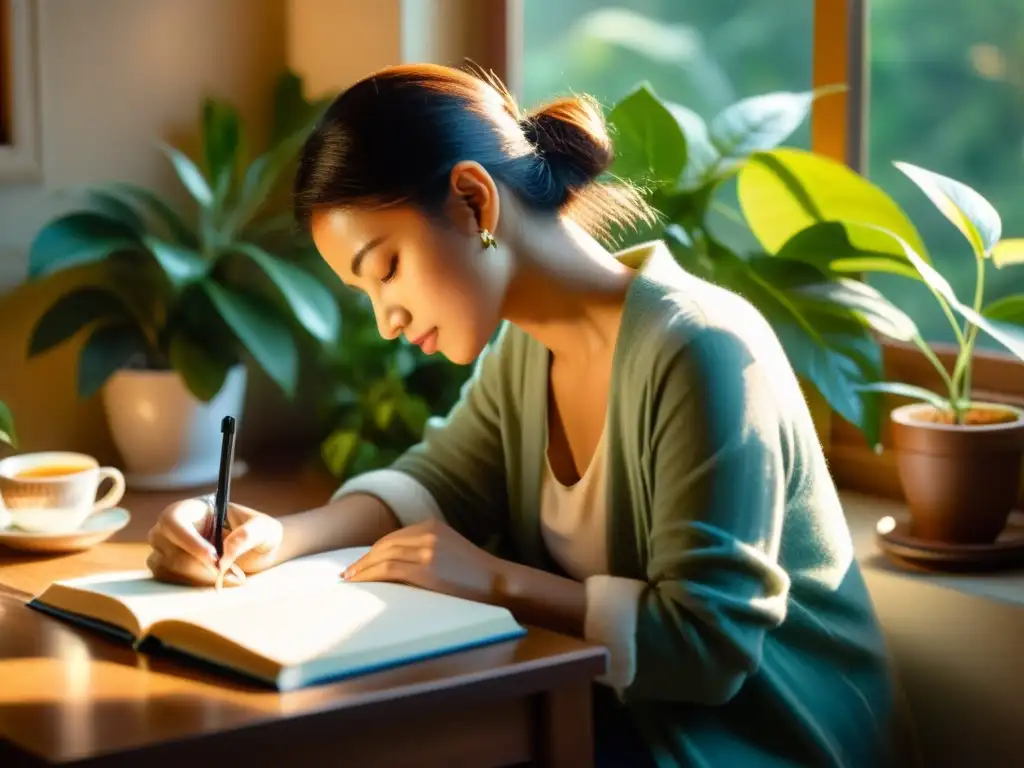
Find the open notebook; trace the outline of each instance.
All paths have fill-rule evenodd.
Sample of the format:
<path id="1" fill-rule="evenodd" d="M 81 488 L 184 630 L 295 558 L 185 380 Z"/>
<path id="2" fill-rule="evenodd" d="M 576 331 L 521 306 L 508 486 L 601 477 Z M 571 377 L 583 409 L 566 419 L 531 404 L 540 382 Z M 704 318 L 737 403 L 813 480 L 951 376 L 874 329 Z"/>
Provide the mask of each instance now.
<path id="1" fill-rule="evenodd" d="M 507 609 L 398 584 L 388 583 L 346 583 L 339 578 L 342 570 L 368 550 L 351 548 L 302 557 L 249 577 L 244 585 L 222 589 L 179 586 L 154 580 L 148 571 L 123 571 L 55 582 L 30 601 L 30 607 L 121 636 L 138 647 L 145 641 L 157 642 L 170 649 L 240 673 L 283 691 L 526 634 Z"/>

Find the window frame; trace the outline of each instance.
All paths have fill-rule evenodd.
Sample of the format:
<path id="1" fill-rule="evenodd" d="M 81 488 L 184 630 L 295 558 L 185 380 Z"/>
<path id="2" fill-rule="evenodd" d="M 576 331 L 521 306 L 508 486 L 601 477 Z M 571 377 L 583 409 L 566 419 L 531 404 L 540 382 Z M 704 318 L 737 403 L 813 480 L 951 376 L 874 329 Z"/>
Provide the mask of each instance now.
<path id="1" fill-rule="evenodd" d="M 8 144 L 0 144 L 0 181 L 39 181 L 42 177 L 39 102 L 39 61 L 37 3 L 33 0 L 0 0 L 0 14 L 3 18 L 0 31 L 4 38 L 0 43 L 0 56 L 5 56 L 10 63 L 9 83 L 10 93 L 5 108 L 11 110 L 10 123 L 11 136 Z"/>

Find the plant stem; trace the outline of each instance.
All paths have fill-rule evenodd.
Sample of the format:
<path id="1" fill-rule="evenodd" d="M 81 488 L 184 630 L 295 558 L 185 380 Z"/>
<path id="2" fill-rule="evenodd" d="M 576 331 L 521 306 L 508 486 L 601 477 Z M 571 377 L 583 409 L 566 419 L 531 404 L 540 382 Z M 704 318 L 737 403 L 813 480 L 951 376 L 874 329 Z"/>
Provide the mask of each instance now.
<path id="1" fill-rule="evenodd" d="M 913 341 L 916 345 L 933 365 L 939 374 L 946 386 L 949 394 L 950 404 L 959 419 L 959 397 L 956 383 L 945 368 L 941 361 L 927 343 L 920 336 L 916 336 Z"/>
<path id="2" fill-rule="evenodd" d="M 961 370 L 962 384 L 961 389 L 963 396 L 966 400 L 971 400 L 973 357 L 973 351 L 979 332 L 978 326 L 969 323 L 967 327 L 967 337 L 964 347 L 961 352 L 962 363 L 958 360 Z M 972 305 L 975 312 L 980 313 L 983 301 L 985 273 L 985 262 L 983 258 L 976 258 L 977 273 L 974 300 Z"/>

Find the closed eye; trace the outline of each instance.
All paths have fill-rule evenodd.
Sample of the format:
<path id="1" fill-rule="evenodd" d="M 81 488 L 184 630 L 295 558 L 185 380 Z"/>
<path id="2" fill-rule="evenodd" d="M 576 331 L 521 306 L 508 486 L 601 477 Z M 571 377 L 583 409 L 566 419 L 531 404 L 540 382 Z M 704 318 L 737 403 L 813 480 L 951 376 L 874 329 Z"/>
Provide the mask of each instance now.
<path id="1" fill-rule="evenodd" d="M 389 283 L 393 281 L 397 275 L 398 259 L 397 254 L 391 257 L 388 273 L 382 278 L 381 282 L 385 283 Z"/>

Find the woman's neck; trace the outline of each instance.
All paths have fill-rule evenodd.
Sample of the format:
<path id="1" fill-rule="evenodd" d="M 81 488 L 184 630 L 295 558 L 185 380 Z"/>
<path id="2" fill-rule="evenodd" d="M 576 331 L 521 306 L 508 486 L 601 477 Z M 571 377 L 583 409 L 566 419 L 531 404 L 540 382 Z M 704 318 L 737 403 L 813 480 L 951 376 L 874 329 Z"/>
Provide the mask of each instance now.
<path id="1" fill-rule="evenodd" d="M 532 226 L 514 250 L 514 271 L 503 309 L 504 317 L 527 332 L 551 351 L 556 359 L 583 362 L 613 351 L 625 295 L 635 273 L 617 260 L 596 240 L 571 220 L 561 218 Z"/>

